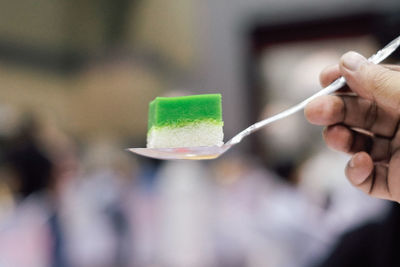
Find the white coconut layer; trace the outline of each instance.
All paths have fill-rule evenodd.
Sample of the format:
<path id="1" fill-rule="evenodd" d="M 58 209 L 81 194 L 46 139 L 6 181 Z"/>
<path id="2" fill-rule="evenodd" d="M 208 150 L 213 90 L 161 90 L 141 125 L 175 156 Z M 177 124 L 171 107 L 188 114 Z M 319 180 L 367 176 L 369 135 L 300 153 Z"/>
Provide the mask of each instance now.
<path id="1" fill-rule="evenodd" d="M 151 128 L 147 136 L 147 148 L 158 148 L 181 147 L 211 146 L 215 145 L 219 146 L 223 145 L 223 132 L 222 125 L 218 125 L 214 123 L 206 122 L 198 122 L 190 124 L 180 127 L 171 127 L 167 126 L 163 127 Z"/>

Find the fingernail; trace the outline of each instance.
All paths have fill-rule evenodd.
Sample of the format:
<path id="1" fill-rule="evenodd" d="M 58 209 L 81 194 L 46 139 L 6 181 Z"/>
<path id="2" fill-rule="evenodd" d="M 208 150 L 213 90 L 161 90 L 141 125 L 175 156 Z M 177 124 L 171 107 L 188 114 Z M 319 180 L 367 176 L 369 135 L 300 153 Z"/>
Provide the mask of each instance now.
<path id="1" fill-rule="evenodd" d="M 366 63 L 367 62 L 366 58 L 356 52 L 350 51 L 343 55 L 342 58 L 343 66 L 349 70 L 354 71 L 358 70 L 361 65 Z"/>
<path id="2" fill-rule="evenodd" d="M 355 166 L 355 162 L 354 157 L 352 158 L 351 159 L 349 163 L 349 167 L 351 168 L 354 168 Z"/>

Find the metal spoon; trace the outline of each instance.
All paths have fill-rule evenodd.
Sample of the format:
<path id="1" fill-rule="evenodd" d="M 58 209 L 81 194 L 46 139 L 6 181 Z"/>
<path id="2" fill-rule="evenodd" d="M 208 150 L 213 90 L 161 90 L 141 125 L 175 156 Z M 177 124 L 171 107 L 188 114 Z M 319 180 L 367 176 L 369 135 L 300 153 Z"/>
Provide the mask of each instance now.
<path id="1" fill-rule="evenodd" d="M 236 135 L 230 140 L 221 146 L 186 147 L 178 148 L 129 148 L 127 150 L 140 155 L 153 158 L 166 160 L 181 159 L 195 160 L 214 159 L 220 156 L 232 147 L 241 142 L 243 138 L 249 135 L 271 123 L 289 116 L 303 109 L 306 105 L 317 97 L 330 94 L 338 90 L 346 84 L 344 77 L 340 77 L 328 86 L 318 92 L 300 103 L 284 111 L 250 126 Z M 400 36 L 399 36 L 367 60 L 373 63 L 377 64 L 386 58 L 399 47 L 400 43 Z"/>

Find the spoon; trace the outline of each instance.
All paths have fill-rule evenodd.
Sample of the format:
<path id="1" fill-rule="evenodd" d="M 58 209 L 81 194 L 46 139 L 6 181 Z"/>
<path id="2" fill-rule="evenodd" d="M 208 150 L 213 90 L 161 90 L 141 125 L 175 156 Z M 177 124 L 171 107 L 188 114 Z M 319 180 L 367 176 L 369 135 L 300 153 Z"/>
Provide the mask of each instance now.
<path id="1" fill-rule="evenodd" d="M 194 160 L 215 159 L 223 154 L 235 145 L 241 142 L 243 138 L 249 135 L 271 123 L 289 116 L 303 109 L 306 105 L 317 97 L 330 94 L 338 90 L 346 84 L 345 77 L 340 77 L 332 83 L 315 94 L 298 104 L 286 110 L 252 125 L 239 133 L 227 142 L 221 146 L 209 146 L 191 147 L 169 148 L 129 148 L 127 150 L 142 156 L 158 159 L 168 160 L 181 159 Z M 369 58 L 368 61 L 375 64 L 378 64 L 398 48 L 400 44 L 400 36 L 399 36 L 376 53 Z"/>

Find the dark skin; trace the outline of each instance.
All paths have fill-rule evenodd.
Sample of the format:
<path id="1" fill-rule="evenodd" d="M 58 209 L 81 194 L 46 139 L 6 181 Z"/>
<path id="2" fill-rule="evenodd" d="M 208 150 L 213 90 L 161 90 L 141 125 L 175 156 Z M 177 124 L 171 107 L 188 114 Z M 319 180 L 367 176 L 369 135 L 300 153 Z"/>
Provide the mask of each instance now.
<path id="1" fill-rule="evenodd" d="M 321 97 L 309 103 L 305 109 L 305 116 L 312 124 L 326 126 L 323 132 L 323 136 L 327 146 L 335 150 L 351 154 L 352 157 L 345 169 L 346 176 L 353 185 L 371 196 L 400 202 L 400 132 L 399 128 L 400 120 L 400 66 L 394 65 L 375 65 L 366 61 L 364 57 L 354 52 L 349 52 L 342 56 L 338 65 L 331 66 L 322 71 L 320 78 L 321 85 L 325 87 L 341 75 L 345 77 L 348 85 L 347 90 L 334 95 Z"/>

